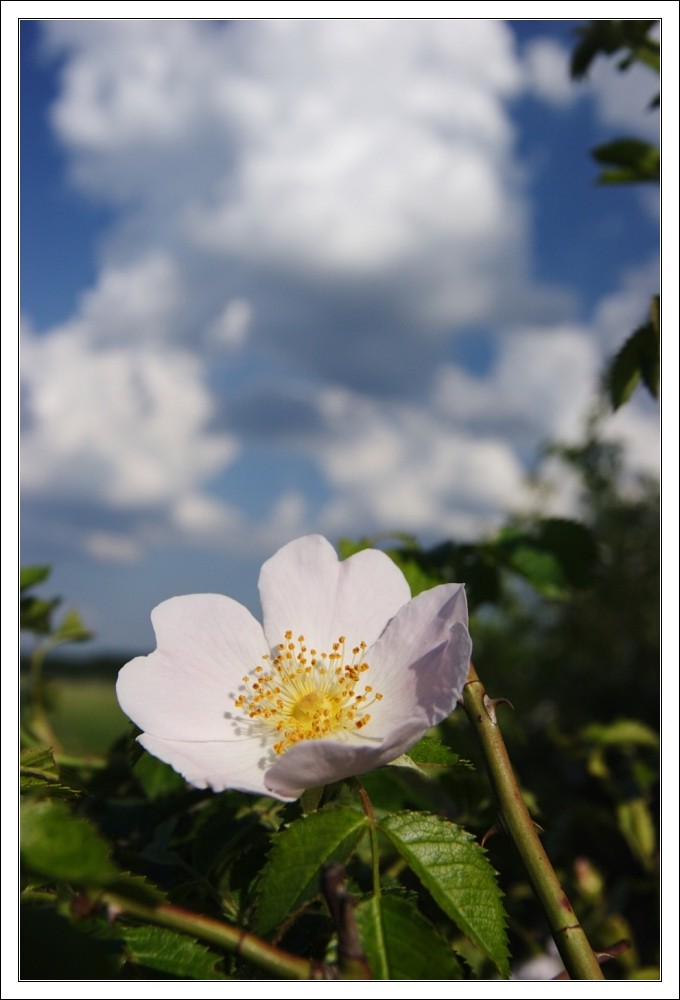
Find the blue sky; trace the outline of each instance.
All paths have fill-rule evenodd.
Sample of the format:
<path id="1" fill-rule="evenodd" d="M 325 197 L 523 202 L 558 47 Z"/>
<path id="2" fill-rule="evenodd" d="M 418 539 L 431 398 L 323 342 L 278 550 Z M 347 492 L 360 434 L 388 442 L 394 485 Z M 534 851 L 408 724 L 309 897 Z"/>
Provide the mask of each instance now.
<path id="1" fill-rule="evenodd" d="M 52 562 L 54 586 L 97 633 L 96 647 L 144 651 L 153 645 L 148 611 L 161 600 L 178 593 L 213 591 L 230 594 L 256 610 L 258 565 L 277 547 L 300 534 L 318 530 L 332 538 L 407 529 L 427 541 L 492 533 L 509 513 L 536 506 L 525 477 L 544 441 L 577 439 L 606 361 L 644 316 L 650 295 L 658 289 L 658 203 L 656 189 L 598 188 L 589 148 L 623 134 L 656 139 L 659 116 L 646 110 L 657 80 L 642 67 L 623 75 L 601 60 L 582 84 L 567 78 L 574 21 L 415 20 L 153 21 L 23 21 L 21 35 L 23 562 Z M 610 423 L 608 433 L 626 443 L 630 470 L 656 470 L 659 413 L 640 392 Z M 575 513 L 571 484 L 556 477 L 547 512 Z"/>

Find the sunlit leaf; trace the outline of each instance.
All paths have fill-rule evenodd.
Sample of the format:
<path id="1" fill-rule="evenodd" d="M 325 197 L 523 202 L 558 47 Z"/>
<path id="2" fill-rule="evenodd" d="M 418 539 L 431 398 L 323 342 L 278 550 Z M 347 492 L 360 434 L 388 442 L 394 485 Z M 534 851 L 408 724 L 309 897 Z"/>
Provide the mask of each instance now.
<path id="1" fill-rule="evenodd" d="M 653 819 L 647 804 L 641 796 L 618 803 L 617 808 L 617 817 L 619 828 L 633 854 L 645 868 L 651 869 L 653 865 L 656 851 L 656 832 Z"/>
<path id="2" fill-rule="evenodd" d="M 34 565 L 22 567 L 20 571 L 20 590 L 23 591 L 37 585 L 47 579 L 52 571 L 50 565 Z"/>
<path id="3" fill-rule="evenodd" d="M 599 146 L 591 151 L 594 158 L 606 168 L 600 176 L 600 182 L 606 184 L 645 182 L 658 182 L 660 177 L 660 153 L 658 147 L 644 141 L 626 137 Z"/>
<path id="4" fill-rule="evenodd" d="M 654 730 L 639 720 L 633 719 L 620 719 L 610 723 L 594 723 L 583 729 L 581 735 L 590 742 L 603 746 L 645 746 L 655 749 L 659 747 L 659 736 Z"/>
<path id="5" fill-rule="evenodd" d="M 413 901 L 390 894 L 371 898 L 360 903 L 355 911 L 363 946 L 374 978 L 382 980 L 445 980 L 462 978 L 462 970 L 459 962 L 449 946 L 441 937 L 434 926 L 421 914 Z"/>
<path id="6" fill-rule="evenodd" d="M 20 760 L 20 788 L 22 792 L 33 793 L 44 793 L 53 796 L 62 796 L 69 797 L 81 794 L 78 790 L 68 787 L 62 780 L 51 750 L 42 747 L 22 749 Z"/>
<path id="7" fill-rule="evenodd" d="M 505 915 L 495 873 L 484 852 L 471 835 L 455 824 L 432 814 L 403 812 L 389 816 L 379 822 L 379 827 L 419 878 L 441 908 L 496 966 L 502 975 L 509 974 Z"/>
<path id="8" fill-rule="evenodd" d="M 461 766 L 469 769 L 473 767 L 470 762 L 463 759 L 446 745 L 431 736 L 425 736 L 408 751 L 408 755 L 417 765 L 444 767 Z"/>
<path id="9" fill-rule="evenodd" d="M 21 850 L 22 860 L 29 870 L 57 879 L 61 879 L 80 884 L 105 884 L 117 875 L 117 870 L 109 857 L 109 846 L 96 830 L 87 820 L 73 815 L 63 801 L 51 799 L 31 799 L 21 803 Z"/>
<path id="10" fill-rule="evenodd" d="M 366 820 L 362 813 L 346 808 L 339 808 L 310 814 L 295 821 L 277 835 L 260 881 L 254 930 L 260 934 L 269 934 L 283 924 L 290 915 L 319 891 L 319 873 L 325 863 L 343 861 L 354 848 L 366 829 Z"/>
<path id="11" fill-rule="evenodd" d="M 85 641 L 91 638 L 92 634 L 84 625 L 79 614 L 75 609 L 70 609 L 64 616 L 53 638 L 53 642 L 76 642 Z"/>

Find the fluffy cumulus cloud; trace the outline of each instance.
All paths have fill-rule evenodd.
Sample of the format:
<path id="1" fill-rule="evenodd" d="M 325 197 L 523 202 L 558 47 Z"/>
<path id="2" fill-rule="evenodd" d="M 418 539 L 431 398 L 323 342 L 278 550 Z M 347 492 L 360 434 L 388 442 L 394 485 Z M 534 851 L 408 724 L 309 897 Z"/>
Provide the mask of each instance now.
<path id="1" fill-rule="evenodd" d="M 430 535 L 471 534 L 495 525 L 504 511 L 525 503 L 524 462 L 543 438 L 576 433 L 604 356 L 612 346 L 611 315 L 629 320 L 639 296 L 608 304 L 590 326 L 569 320 L 569 295 L 538 283 L 532 274 L 530 206 L 511 113 L 512 101 L 528 89 L 554 103 L 573 100 L 565 76 L 565 54 L 551 42 L 537 40 L 522 61 L 508 25 L 492 20 L 267 20 L 232 22 L 101 19 L 45 22 L 45 45 L 61 59 L 59 90 L 49 114 L 75 186 L 114 210 L 102 244 L 98 277 L 68 321 L 53 329 L 26 333 L 23 353 L 25 426 L 23 467 L 26 498 L 43 505 L 85 504 L 90 512 L 81 546 L 95 558 L 129 562 L 148 544 L 168 545 L 169 539 L 242 546 L 248 532 L 268 546 L 310 529 L 350 532 L 404 528 Z M 483 375 L 451 359 L 457 334 L 493 330 L 494 358 Z M 247 471 L 264 440 L 309 474 L 282 483 L 274 468 L 254 484 Z M 606 81 L 597 84 L 601 107 L 616 122 Z M 633 285 L 637 294 L 654 279 L 651 271 Z"/>

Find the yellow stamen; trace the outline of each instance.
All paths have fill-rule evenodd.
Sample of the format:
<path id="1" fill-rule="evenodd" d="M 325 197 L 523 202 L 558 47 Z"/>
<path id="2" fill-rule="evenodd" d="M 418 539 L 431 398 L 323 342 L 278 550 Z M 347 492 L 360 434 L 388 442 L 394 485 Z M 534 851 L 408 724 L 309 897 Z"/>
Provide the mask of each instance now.
<path id="1" fill-rule="evenodd" d="M 246 690 L 235 699 L 235 706 L 254 722 L 267 725 L 280 736 L 273 745 L 276 753 L 281 754 L 302 740 L 319 739 L 332 734 L 362 730 L 372 718 L 365 710 L 383 697 L 369 685 L 365 685 L 362 693 L 354 693 L 361 675 L 369 670 L 369 664 L 359 659 L 366 647 L 365 641 L 352 648 L 352 661 L 345 663 L 345 636 L 340 636 L 329 654 L 306 649 L 304 636 L 299 635 L 296 643 L 292 640 L 293 630 L 287 630 L 272 659 L 265 655 L 268 673 L 261 665 L 255 667 L 251 676 L 242 678 Z M 333 664 L 332 669 L 328 670 L 326 664 Z"/>

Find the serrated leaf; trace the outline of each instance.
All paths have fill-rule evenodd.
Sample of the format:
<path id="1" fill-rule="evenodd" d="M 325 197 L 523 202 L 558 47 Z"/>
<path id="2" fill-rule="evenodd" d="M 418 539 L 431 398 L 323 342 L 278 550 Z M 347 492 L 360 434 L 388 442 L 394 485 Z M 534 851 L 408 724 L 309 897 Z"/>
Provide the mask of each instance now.
<path id="1" fill-rule="evenodd" d="M 52 799 L 29 799 L 21 804 L 21 853 L 24 864 L 31 870 L 55 879 L 62 879 L 79 884 L 105 884 L 117 876 L 117 870 L 109 857 L 109 846 L 96 830 L 87 820 L 73 815 L 63 801 Z"/>
<path id="2" fill-rule="evenodd" d="M 374 978 L 382 980 L 446 980 L 462 978 L 462 971 L 459 961 L 433 925 L 423 916 L 411 900 L 390 894 L 365 900 L 356 907 L 355 913 L 364 949 Z"/>
<path id="3" fill-rule="evenodd" d="M 254 930 L 260 934 L 268 934 L 280 926 L 290 915 L 319 891 L 319 874 L 323 864 L 345 860 L 356 845 L 366 829 L 366 818 L 359 812 L 344 807 L 311 814 L 295 821 L 276 836 L 273 847 L 261 876 Z"/>
<path id="4" fill-rule="evenodd" d="M 168 929 L 149 926 L 124 926 L 121 933 L 127 947 L 131 961 L 138 965 L 168 973 L 187 980 L 224 980 L 229 978 L 214 967 L 222 957 L 194 939 Z"/>
<path id="5" fill-rule="evenodd" d="M 52 753 L 48 748 L 38 747 L 23 749 L 20 756 L 20 790 L 25 793 L 46 793 L 52 796 L 77 796 L 81 794 L 78 790 L 73 789 L 62 783 L 57 766 Z"/>
<path id="6" fill-rule="evenodd" d="M 450 767 L 455 765 L 469 768 L 473 767 L 469 761 L 464 760 L 447 746 L 431 736 L 425 736 L 408 751 L 408 755 L 418 766 Z"/>
<path id="7" fill-rule="evenodd" d="M 401 812 L 391 815 L 380 821 L 378 826 L 415 873 L 440 907 L 496 966 L 502 975 L 509 975 L 506 920 L 495 872 L 482 849 L 470 834 L 455 824 L 433 814 Z"/>
<path id="8" fill-rule="evenodd" d="M 133 874 L 129 872 L 120 872 L 114 878 L 107 882 L 107 887 L 110 891 L 118 893 L 128 899 L 153 907 L 167 899 L 166 894 L 144 876 Z"/>
<path id="9" fill-rule="evenodd" d="M 32 565 L 23 567 L 20 569 L 20 590 L 23 591 L 37 585 L 47 579 L 52 571 L 50 565 Z"/>
<path id="10" fill-rule="evenodd" d="M 38 771 L 44 775 L 46 779 L 58 780 L 59 776 L 58 769 L 52 751 L 46 747 L 30 747 L 22 750 L 20 756 L 20 764 L 22 768 L 26 768 Z"/>

